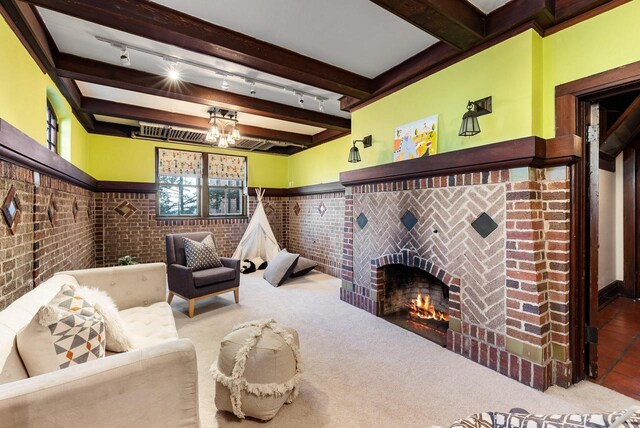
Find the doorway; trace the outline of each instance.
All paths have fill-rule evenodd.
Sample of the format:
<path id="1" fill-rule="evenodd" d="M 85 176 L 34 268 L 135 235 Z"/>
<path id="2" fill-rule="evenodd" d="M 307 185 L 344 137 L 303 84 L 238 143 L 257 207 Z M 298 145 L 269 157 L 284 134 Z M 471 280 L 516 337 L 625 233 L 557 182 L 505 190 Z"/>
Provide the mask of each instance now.
<path id="1" fill-rule="evenodd" d="M 586 312 L 588 324 L 586 349 L 588 374 L 592 381 L 636 399 L 640 399 L 640 304 L 638 300 L 638 274 L 640 255 L 638 234 L 640 230 L 640 187 L 637 183 L 640 176 L 640 90 L 634 87 L 599 92 L 581 98 L 582 109 L 586 117 L 586 157 L 585 162 L 587 185 L 585 206 L 588 236 L 584 237 L 589 246 L 587 308 Z"/>

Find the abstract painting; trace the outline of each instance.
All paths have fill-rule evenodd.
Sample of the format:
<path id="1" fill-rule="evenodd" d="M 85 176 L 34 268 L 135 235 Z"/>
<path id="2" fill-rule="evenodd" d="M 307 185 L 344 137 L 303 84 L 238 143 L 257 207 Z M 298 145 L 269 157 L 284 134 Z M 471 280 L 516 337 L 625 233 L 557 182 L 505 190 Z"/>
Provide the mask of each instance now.
<path id="1" fill-rule="evenodd" d="M 437 154 L 438 115 L 433 115 L 426 118 L 404 125 L 397 127 L 394 134 L 394 146 L 393 161 L 402 161 Z"/>

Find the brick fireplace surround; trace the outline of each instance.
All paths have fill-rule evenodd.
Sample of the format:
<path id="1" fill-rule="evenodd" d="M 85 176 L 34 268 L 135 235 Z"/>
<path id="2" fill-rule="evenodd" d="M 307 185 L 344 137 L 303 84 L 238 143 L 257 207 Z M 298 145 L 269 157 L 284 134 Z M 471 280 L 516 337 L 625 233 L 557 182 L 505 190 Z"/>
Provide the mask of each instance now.
<path id="1" fill-rule="evenodd" d="M 570 381 L 568 310 L 569 304 L 569 184 L 566 166 L 545 169 L 517 168 L 352 186 L 346 188 L 341 299 L 375 315 L 379 315 L 384 304 L 384 284 L 381 266 L 392 264 L 419 267 L 442 280 L 450 289 L 450 323 L 447 340 L 448 349 L 523 383 L 542 390 L 553 384 L 568 385 Z M 470 224 L 483 213 L 488 214 L 498 226 L 485 239 Z M 415 216 L 417 222 L 410 231 L 401 220 L 408 210 Z M 367 219 L 362 226 L 357 220 L 362 214 Z"/>

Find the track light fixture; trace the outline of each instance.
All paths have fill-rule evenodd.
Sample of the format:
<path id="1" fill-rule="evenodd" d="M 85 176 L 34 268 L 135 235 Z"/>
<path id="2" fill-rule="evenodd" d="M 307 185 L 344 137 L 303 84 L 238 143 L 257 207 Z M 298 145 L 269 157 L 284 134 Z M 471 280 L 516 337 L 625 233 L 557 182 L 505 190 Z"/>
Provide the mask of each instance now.
<path id="1" fill-rule="evenodd" d="M 129 52 L 127 48 L 126 47 L 122 47 L 120 53 L 120 61 L 122 65 L 127 66 L 127 67 L 131 65 Z"/>
<path id="2" fill-rule="evenodd" d="M 169 63 L 168 69 L 167 72 L 167 77 L 172 81 L 179 81 L 181 77 L 179 66 L 178 62 L 176 61 L 171 57 L 163 57 L 163 60 Z"/>
<path id="3" fill-rule="evenodd" d="M 158 57 L 177 65 L 168 70 L 169 77 L 173 80 L 180 80 L 180 72 L 179 65 L 186 65 L 209 71 L 224 78 L 222 85 L 223 89 L 227 90 L 230 86 L 229 79 L 235 79 L 243 81 L 249 84 L 249 92 L 251 96 L 256 96 L 256 85 L 278 89 L 293 93 L 297 96 L 300 107 L 304 107 L 304 96 L 311 98 L 315 98 L 319 103 L 319 110 L 324 111 L 324 101 L 329 100 L 325 97 L 319 96 L 312 93 L 293 89 L 284 85 L 266 80 L 256 79 L 248 75 L 244 75 L 239 73 L 232 73 L 206 64 L 172 55 L 169 55 L 140 46 L 98 36 L 96 36 L 96 39 L 119 49 L 121 53 L 121 61 L 123 65 L 130 65 L 123 62 L 122 57 L 122 52 L 126 52 L 129 59 L 129 51 L 135 51 Z"/>

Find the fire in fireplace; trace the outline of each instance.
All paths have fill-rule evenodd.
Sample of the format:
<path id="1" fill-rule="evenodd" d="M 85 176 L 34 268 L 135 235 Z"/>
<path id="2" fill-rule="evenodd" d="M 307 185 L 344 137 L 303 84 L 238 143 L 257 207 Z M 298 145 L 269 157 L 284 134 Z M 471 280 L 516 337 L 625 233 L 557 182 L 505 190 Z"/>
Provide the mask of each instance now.
<path id="1" fill-rule="evenodd" d="M 449 324 L 449 291 L 447 286 L 436 277 L 418 268 L 399 265 L 388 265 L 383 267 L 385 286 L 385 298 L 381 317 L 401 327 L 420 335 L 441 345 L 446 347 L 446 335 Z"/>

